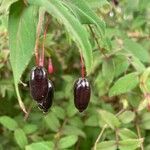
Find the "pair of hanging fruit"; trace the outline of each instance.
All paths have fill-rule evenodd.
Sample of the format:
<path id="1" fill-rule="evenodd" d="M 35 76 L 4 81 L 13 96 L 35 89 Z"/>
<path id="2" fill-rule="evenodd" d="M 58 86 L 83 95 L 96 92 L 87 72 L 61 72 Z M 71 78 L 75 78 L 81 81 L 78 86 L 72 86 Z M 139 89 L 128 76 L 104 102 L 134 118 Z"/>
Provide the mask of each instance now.
<path id="1" fill-rule="evenodd" d="M 53 84 L 48 78 L 47 72 L 44 67 L 36 66 L 38 67 L 34 67 L 31 71 L 30 76 L 30 91 L 32 98 L 36 101 L 37 101 L 39 108 L 43 110 L 43 112 L 47 112 L 50 107 L 51 107 L 54 94 L 54 88 Z"/>
<path id="2" fill-rule="evenodd" d="M 44 41 L 43 43 L 43 47 L 42 49 L 41 56 L 39 56 L 40 54 L 39 52 L 35 51 L 36 60 L 37 66 L 32 69 L 30 75 L 30 83 L 29 81 L 30 87 L 30 92 L 33 99 L 38 103 L 38 107 L 44 111 L 42 112 L 47 112 L 48 110 L 52 105 L 52 103 L 54 95 L 54 88 L 53 84 L 48 78 L 47 72 L 45 68 L 43 67 L 44 65 Z M 75 106 L 79 111 L 80 112 L 84 111 L 87 107 L 89 103 L 90 99 L 91 91 L 90 83 L 89 82 L 85 77 L 84 62 L 81 54 L 80 53 L 81 59 L 81 67 L 82 65 L 81 71 L 82 77 L 77 80 L 74 85 L 74 102 Z M 50 74 L 53 70 L 51 61 L 50 59 L 50 64 L 48 67 L 48 71 Z M 45 28 L 44 36 L 44 40 L 46 37 L 46 29 L 48 28 Z M 35 50 L 39 49 L 38 48 L 38 41 L 37 41 Z M 39 31 L 39 29 L 36 30 Z M 40 22 L 39 24 L 41 24 Z M 39 39 L 38 37 L 37 39 Z"/>
<path id="3" fill-rule="evenodd" d="M 54 88 L 53 84 L 49 79 L 48 81 L 47 72 L 44 67 L 37 66 L 32 69 L 30 75 L 30 90 L 32 98 L 36 101 L 37 101 L 39 108 L 40 108 L 45 112 L 47 112 L 50 107 L 52 106 L 52 102 L 54 94 Z M 90 100 L 91 91 L 90 84 L 87 79 L 82 77 L 77 80 L 74 85 L 74 102 L 75 106 L 79 111 L 80 112 L 84 111 L 87 107 Z"/>

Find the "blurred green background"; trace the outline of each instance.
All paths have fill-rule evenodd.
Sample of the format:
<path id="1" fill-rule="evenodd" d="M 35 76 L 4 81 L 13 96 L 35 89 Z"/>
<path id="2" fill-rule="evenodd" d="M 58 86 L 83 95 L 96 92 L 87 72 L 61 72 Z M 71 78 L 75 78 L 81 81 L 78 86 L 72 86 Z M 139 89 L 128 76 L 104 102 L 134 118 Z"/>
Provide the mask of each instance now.
<path id="1" fill-rule="evenodd" d="M 13 75 L 9 59 L 8 26 L 9 0 L 5 4 L 0 6 L 0 96 L 0 150 L 17 150 L 21 149 L 32 150 L 64 149 L 73 150 L 88 150 L 92 149 L 103 150 L 150 150 L 150 112 L 148 112 L 148 102 L 150 103 L 149 93 L 150 87 L 149 73 L 150 55 L 150 0 L 119 0 L 119 4 L 115 5 L 113 1 L 99 0 L 86 0 L 87 4 L 106 22 L 106 33 L 104 39 L 97 37 L 99 44 L 102 49 L 104 54 L 102 54 L 92 33 L 89 27 L 85 26 L 89 34 L 93 52 L 94 61 L 91 74 L 87 77 L 91 83 L 92 89 L 91 101 L 87 109 L 84 113 L 79 113 L 76 109 L 73 102 L 73 87 L 74 83 L 80 76 L 80 56 L 76 44 L 72 42 L 70 36 L 66 31 L 63 25 L 59 23 L 56 19 L 52 18 L 49 27 L 45 44 L 45 60 L 51 57 L 54 68 L 54 73 L 48 77 L 53 81 L 55 88 L 55 93 L 52 107 L 47 114 L 43 114 L 37 107 L 36 103 L 31 99 L 29 91 L 29 87 L 23 84 L 28 84 L 30 71 L 35 64 L 33 57 L 23 75 L 21 79 L 22 83 L 18 84 L 22 99 L 30 115 L 26 117 L 19 107 L 14 86 Z M 41 35 L 41 42 L 43 37 Z M 1 4 L 3 0 L 0 0 Z"/>

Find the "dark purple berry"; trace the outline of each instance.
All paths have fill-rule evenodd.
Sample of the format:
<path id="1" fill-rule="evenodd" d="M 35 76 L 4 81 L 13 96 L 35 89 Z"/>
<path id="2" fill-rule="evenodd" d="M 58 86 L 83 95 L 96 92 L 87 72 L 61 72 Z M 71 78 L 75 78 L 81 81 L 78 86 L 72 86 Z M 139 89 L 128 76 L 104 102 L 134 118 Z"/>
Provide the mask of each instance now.
<path id="1" fill-rule="evenodd" d="M 47 112 L 48 110 L 52 105 L 54 94 L 54 88 L 53 84 L 49 79 L 48 86 L 48 94 L 47 98 L 40 103 L 38 105 L 39 108 L 43 110 L 43 112 Z"/>
<path id="2" fill-rule="evenodd" d="M 90 100 L 91 90 L 90 85 L 87 79 L 85 78 L 80 78 L 75 82 L 74 87 L 74 103 L 76 107 L 79 111 L 80 112 L 84 111 L 87 107 Z"/>
<path id="3" fill-rule="evenodd" d="M 41 67 L 37 66 L 39 67 L 34 67 L 31 71 L 30 75 L 30 79 L 29 83 L 30 87 L 30 92 L 33 99 L 39 102 L 40 102 L 47 97 L 48 93 L 48 79 L 46 69 L 45 71 L 44 67 Z"/>

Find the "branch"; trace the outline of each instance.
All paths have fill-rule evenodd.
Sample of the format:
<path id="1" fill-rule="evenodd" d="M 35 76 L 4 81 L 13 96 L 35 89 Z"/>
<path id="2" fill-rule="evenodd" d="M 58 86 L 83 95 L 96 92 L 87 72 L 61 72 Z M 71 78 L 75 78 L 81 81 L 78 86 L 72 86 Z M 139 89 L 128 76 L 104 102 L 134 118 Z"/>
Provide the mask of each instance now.
<path id="1" fill-rule="evenodd" d="M 139 140 L 143 139 L 142 138 L 140 129 L 139 125 L 138 114 L 135 110 L 136 117 L 135 120 L 135 125 L 137 132 Z M 144 150 L 143 142 L 140 143 L 141 150 Z"/>
<path id="2" fill-rule="evenodd" d="M 107 124 L 105 124 L 102 129 L 97 138 L 95 143 L 94 144 L 94 149 L 92 150 L 96 150 L 97 149 L 97 145 L 100 140 L 100 139 L 102 136 L 104 132 L 107 127 Z"/>
<path id="3" fill-rule="evenodd" d="M 44 16 L 43 11 L 40 11 L 39 14 L 39 19 L 37 27 L 36 39 L 35 46 L 35 50 L 34 48 L 36 60 L 36 65 L 39 65 L 39 55 L 38 51 L 39 45 L 39 40 L 42 28 L 43 21 L 44 19 L 43 14 Z"/>
<path id="4" fill-rule="evenodd" d="M 105 124 L 102 129 L 97 138 L 94 144 L 94 146 L 93 150 L 96 150 L 98 142 L 100 141 L 100 139 L 102 136 L 105 130 L 108 126 L 109 125 Z M 123 109 L 119 111 L 116 115 L 117 116 L 121 115 L 125 110 L 126 112 L 126 109 Z M 116 140 L 118 143 L 118 130 L 116 130 Z"/>
<path id="5" fill-rule="evenodd" d="M 42 66 L 44 66 L 44 56 L 45 48 L 45 44 L 44 46 L 45 42 L 44 44 L 46 37 L 48 28 L 50 20 L 48 17 L 46 23 L 45 27 L 43 39 L 42 48 L 42 53 L 41 53 L 39 65 Z"/>
<path id="6" fill-rule="evenodd" d="M 33 102 L 32 102 L 29 107 L 27 111 L 27 112 L 24 117 L 24 121 L 28 121 L 27 120 L 29 117 L 29 115 L 31 111 L 33 106 Z"/>
<path id="7" fill-rule="evenodd" d="M 63 131 L 63 129 L 66 124 L 68 120 L 66 117 L 62 124 L 60 128 L 59 129 L 59 130 L 55 136 L 56 141 L 55 144 L 55 149 L 58 149 L 58 143 L 60 138 L 61 138 Z"/>
<path id="8" fill-rule="evenodd" d="M 91 26 L 89 24 L 88 26 L 91 32 L 94 39 L 95 39 L 96 45 L 97 43 L 98 48 L 105 57 L 106 59 L 107 57 L 107 55 L 103 52 L 103 48 L 101 48 L 98 40 Z"/>

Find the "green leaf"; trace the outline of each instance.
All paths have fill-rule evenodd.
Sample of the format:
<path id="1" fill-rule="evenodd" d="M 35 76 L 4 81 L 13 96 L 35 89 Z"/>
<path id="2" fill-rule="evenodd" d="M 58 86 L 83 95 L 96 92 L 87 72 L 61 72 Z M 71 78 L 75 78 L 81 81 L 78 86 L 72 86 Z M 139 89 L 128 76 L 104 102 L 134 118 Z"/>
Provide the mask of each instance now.
<path id="1" fill-rule="evenodd" d="M 140 101 L 139 105 L 138 106 L 138 110 L 137 108 L 138 112 L 139 112 L 146 108 L 147 107 L 149 103 L 149 99 L 145 98 L 144 100 Z"/>
<path id="2" fill-rule="evenodd" d="M 141 0 L 143 1 L 139 1 L 139 9 L 142 10 L 144 9 L 145 11 L 145 8 L 149 8 L 150 4 L 150 1 L 148 0 Z"/>
<path id="3" fill-rule="evenodd" d="M 36 131 L 37 131 L 38 128 L 37 125 L 33 124 L 25 124 L 24 128 L 23 129 L 26 134 L 30 134 Z"/>
<path id="4" fill-rule="evenodd" d="M 58 119 L 54 113 L 52 112 L 51 112 L 44 118 L 47 125 L 51 130 L 56 132 L 56 130 L 57 132 L 60 126 L 60 123 Z"/>
<path id="5" fill-rule="evenodd" d="M 87 1 L 81 0 L 83 1 L 79 0 L 74 0 L 70 1 L 66 0 L 66 3 L 69 9 L 72 8 L 72 12 L 75 13 L 75 14 L 79 19 L 81 23 L 86 24 L 92 24 L 96 25 L 96 26 L 98 30 L 102 36 L 102 38 L 105 32 L 105 24 L 95 13 L 88 5 L 86 2 Z"/>
<path id="6" fill-rule="evenodd" d="M 18 127 L 18 126 L 17 122 L 13 119 L 7 116 L 1 116 L 0 119 L 0 123 L 6 128 L 13 131 L 14 130 Z"/>
<path id="7" fill-rule="evenodd" d="M 78 128 L 80 128 L 84 127 L 84 122 L 81 120 L 83 119 L 77 116 L 73 116 L 75 117 L 69 119 L 69 125 L 74 126 Z"/>
<path id="8" fill-rule="evenodd" d="M 86 1 L 89 5 L 91 7 L 95 9 L 98 8 L 99 9 L 104 6 L 109 5 L 108 1 L 106 0 L 91 0 L 93 1 L 89 0 L 86 0 Z"/>
<path id="9" fill-rule="evenodd" d="M 77 109 L 75 108 L 73 103 L 69 103 L 66 109 L 67 115 L 67 116 L 72 117 L 77 113 Z"/>
<path id="10" fill-rule="evenodd" d="M 136 71 L 140 73 L 144 71 L 145 69 L 145 67 L 143 63 L 136 57 L 132 56 L 131 61 L 132 66 L 136 69 Z"/>
<path id="11" fill-rule="evenodd" d="M 119 141 L 119 149 L 122 150 L 134 150 L 138 148 L 139 146 L 140 148 L 140 146 L 143 141 L 143 139 L 129 139 L 127 140 Z"/>
<path id="12" fill-rule="evenodd" d="M 10 58 L 10 62 L 12 67 L 15 85 L 15 87 L 18 99 L 19 104 L 23 111 L 26 113 L 26 111 L 24 105 L 22 101 L 19 93 L 18 84 L 23 73 L 23 72 L 27 66 L 33 54 L 34 50 L 36 33 L 37 17 L 38 10 L 37 7 L 33 6 L 28 6 L 27 8 L 23 2 L 24 1 L 18 1 L 11 5 L 10 9 L 9 18 L 9 23 L 8 27 L 9 35 Z"/>
<path id="13" fill-rule="evenodd" d="M 100 110 L 99 112 L 101 116 L 102 120 L 104 120 L 104 122 L 105 122 L 113 129 L 118 128 L 120 126 L 120 122 L 118 118 L 113 114 L 109 112 L 104 110 Z"/>
<path id="14" fill-rule="evenodd" d="M 142 115 L 141 119 L 142 118 L 141 124 L 142 126 L 141 127 L 146 130 L 150 130 L 150 112 L 147 112 L 143 114 Z"/>
<path id="15" fill-rule="evenodd" d="M 38 1 L 32 0 L 28 0 L 29 4 L 39 5 L 40 6 L 44 7 L 46 11 L 59 20 L 63 23 L 73 39 L 75 41 L 79 48 L 83 56 L 85 63 L 87 74 L 88 74 L 91 72 L 93 60 L 92 51 L 89 39 L 88 40 L 88 35 L 86 30 L 85 29 L 81 24 L 67 9 L 61 2 L 62 1 L 56 0 L 49 0 L 51 1 L 45 0 L 46 1 L 40 0 L 36 0 Z"/>
<path id="16" fill-rule="evenodd" d="M 101 96 L 107 93 L 109 88 L 109 84 L 110 85 L 107 81 L 107 79 L 103 76 L 101 70 L 98 74 L 94 84 L 98 92 L 99 91 L 98 95 L 99 93 L 99 96 Z"/>
<path id="17" fill-rule="evenodd" d="M 58 106 L 54 106 L 52 109 L 52 111 L 58 118 L 63 119 L 65 118 L 65 113 L 64 109 Z"/>
<path id="18" fill-rule="evenodd" d="M 149 85 L 150 81 L 150 67 L 147 67 L 145 71 L 143 73 L 140 78 L 140 84 L 141 82 L 140 87 L 141 91 L 145 94 L 149 93 L 150 89 L 150 83 Z M 146 99 L 147 99 L 147 98 L 146 97 Z"/>
<path id="19" fill-rule="evenodd" d="M 130 105 L 134 108 L 138 109 L 139 104 L 142 99 L 141 97 L 141 93 L 137 92 L 130 92 L 132 93 L 128 93 L 127 96 L 127 100 L 129 104 Z"/>
<path id="20" fill-rule="evenodd" d="M 58 144 L 59 149 L 64 149 L 68 148 L 72 146 L 77 142 L 78 138 L 78 137 L 74 135 L 69 135 L 71 136 L 68 136 L 61 138 Z"/>
<path id="21" fill-rule="evenodd" d="M 111 88 L 109 92 L 109 96 L 119 95 L 125 93 L 129 92 L 130 91 L 136 87 L 139 82 L 138 75 L 135 71 L 134 73 L 131 73 L 124 76 L 118 79 L 115 83 Z"/>
<path id="22" fill-rule="evenodd" d="M 15 82 L 15 84 L 18 84 L 20 80 L 20 78 L 22 74 L 29 62 L 33 54 L 35 45 L 36 30 L 37 20 L 37 14 L 38 10 L 37 7 L 33 6 L 30 6 L 26 7 L 22 0 L 17 2 L 11 5 L 9 19 L 9 35 L 10 55 L 10 60 L 13 71 L 14 78 Z"/>
<path id="23" fill-rule="evenodd" d="M 104 78 L 109 82 L 107 83 L 111 83 L 113 81 L 115 72 L 115 68 L 114 63 L 112 59 L 108 59 L 107 61 L 107 59 L 103 61 L 102 68 L 102 74 Z"/>
<path id="24" fill-rule="evenodd" d="M 14 133 L 14 137 L 16 141 L 20 148 L 24 149 L 25 147 L 28 143 L 27 137 L 26 136 L 23 130 L 21 129 L 16 129 Z"/>
<path id="25" fill-rule="evenodd" d="M 80 136 L 84 138 L 86 137 L 85 133 L 82 131 L 83 130 L 79 128 L 74 126 L 68 125 L 66 125 L 63 130 L 64 135 L 75 135 Z"/>
<path id="26" fill-rule="evenodd" d="M 142 0 L 144 1 L 139 1 L 139 8 L 140 10 L 143 9 L 145 10 L 145 8 L 149 8 L 150 6 L 150 1 L 148 0 Z"/>
<path id="27" fill-rule="evenodd" d="M 129 63 L 126 57 L 121 55 L 116 55 L 118 56 L 115 56 L 113 60 L 114 60 L 115 70 L 115 77 L 117 77 L 123 73 L 128 69 L 129 65 Z"/>
<path id="28" fill-rule="evenodd" d="M 104 35 L 103 39 L 99 38 L 98 40 L 100 45 L 101 45 L 101 48 L 106 49 L 104 50 L 111 51 L 112 50 L 112 46 L 111 39 L 109 37 L 105 36 Z"/>
<path id="29" fill-rule="evenodd" d="M 119 115 L 119 119 L 124 123 L 127 124 L 134 120 L 135 116 L 135 113 L 131 111 L 127 111 L 123 112 L 123 113 Z"/>
<path id="30" fill-rule="evenodd" d="M 102 59 L 98 59 L 102 56 L 101 55 L 99 51 L 94 51 L 93 54 L 93 61 L 92 74 L 94 74 L 97 69 L 102 62 Z"/>
<path id="31" fill-rule="evenodd" d="M 120 129 L 118 133 L 121 139 L 124 140 L 131 139 L 135 139 L 139 137 L 132 131 L 126 128 L 123 129 Z"/>
<path id="32" fill-rule="evenodd" d="M 135 41 L 128 39 L 127 38 L 124 42 L 124 46 L 125 50 L 126 50 L 132 54 L 136 57 L 141 61 L 146 63 L 150 62 L 149 57 L 150 59 L 150 56 L 147 50 L 146 49 L 145 50 L 143 46 L 138 43 L 135 42 Z"/>
<path id="33" fill-rule="evenodd" d="M 54 144 L 51 142 L 47 142 L 43 141 L 41 142 L 33 143 L 29 145 L 26 146 L 25 150 L 53 150 L 54 148 Z"/>
<path id="34" fill-rule="evenodd" d="M 98 117 L 97 115 L 92 115 L 85 121 L 85 125 L 88 126 L 94 127 L 99 126 Z"/>
<path id="35" fill-rule="evenodd" d="M 138 16 L 140 17 L 136 17 L 133 21 L 131 29 L 132 28 L 134 29 L 142 27 L 146 22 L 145 18 L 142 16 Z"/>
<path id="36" fill-rule="evenodd" d="M 116 150 L 117 148 L 116 141 L 104 141 L 106 142 L 101 142 L 97 144 L 97 147 L 96 145 L 97 150 Z"/>

